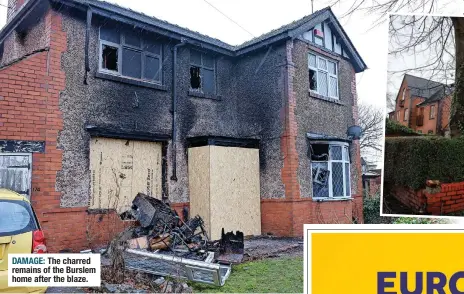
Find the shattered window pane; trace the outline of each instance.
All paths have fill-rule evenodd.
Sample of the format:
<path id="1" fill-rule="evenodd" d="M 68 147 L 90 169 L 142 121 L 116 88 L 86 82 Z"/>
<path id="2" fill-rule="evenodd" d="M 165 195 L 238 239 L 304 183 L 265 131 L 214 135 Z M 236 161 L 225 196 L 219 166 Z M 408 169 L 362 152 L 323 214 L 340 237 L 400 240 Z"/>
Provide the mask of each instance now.
<path id="1" fill-rule="evenodd" d="M 311 69 L 309 69 L 309 76 L 310 90 L 317 91 L 317 72 Z"/>
<path id="2" fill-rule="evenodd" d="M 141 52 L 136 51 L 124 48 L 123 51 L 123 64 L 122 73 L 123 75 L 135 78 L 141 78 L 141 70 L 142 66 L 141 57 L 142 56 Z"/>
<path id="3" fill-rule="evenodd" d="M 313 162 L 312 165 L 313 192 L 313 197 L 317 198 L 320 197 L 329 197 L 329 193 L 328 180 L 329 177 L 328 164 L 327 162 Z"/>
<path id="4" fill-rule="evenodd" d="M 100 39 L 103 40 L 118 44 L 120 44 L 120 34 L 118 29 L 113 27 L 106 26 L 102 26 L 100 29 Z"/>
<path id="5" fill-rule="evenodd" d="M 104 44 L 102 48 L 102 68 L 108 70 L 114 71 L 118 72 L 118 48 Z"/>
<path id="6" fill-rule="evenodd" d="M 214 93 L 214 84 L 215 86 L 214 79 L 214 72 L 213 70 L 203 69 L 202 72 L 202 88 L 205 93 Z"/>
<path id="7" fill-rule="evenodd" d="M 333 196 L 336 197 L 344 196 L 344 182 L 343 180 L 344 176 L 343 167 L 343 163 L 341 162 L 332 162 L 332 182 Z"/>
<path id="8" fill-rule="evenodd" d="M 190 71 L 190 83 L 191 89 L 200 89 L 201 87 L 201 81 L 200 72 L 200 68 L 195 66 L 191 66 Z"/>
<path id="9" fill-rule="evenodd" d="M 350 175 L 349 150 L 348 146 L 342 143 L 331 143 L 333 142 L 327 144 L 313 143 L 310 146 L 312 175 L 313 193 L 313 197 L 341 197 L 350 196 Z"/>
<path id="10" fill-rule="evenodd" d="M 311 156 L 311 160 L 316 161 L 328 161 L 329 159 L 329 145 L 327 144 L 311 144 L 311 151 L 312 149 Z"/>
<path id="11" fill-rule="evenodd" d="M 146 56 L 145 63 L 145 65 L 144 78 L 150 80 L 159 81 L 161 76 L 160 74 L 161 70 L 160 66 L 160 62 L 159 58 L 150 56 Z"/>

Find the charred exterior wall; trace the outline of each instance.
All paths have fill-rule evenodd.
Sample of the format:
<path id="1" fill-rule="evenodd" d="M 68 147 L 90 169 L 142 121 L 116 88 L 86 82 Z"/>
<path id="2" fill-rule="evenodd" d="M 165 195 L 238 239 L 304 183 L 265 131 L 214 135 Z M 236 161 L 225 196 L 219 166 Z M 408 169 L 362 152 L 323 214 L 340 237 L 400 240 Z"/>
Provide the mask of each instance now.
<path id="1" fill-rule="evenodd" d="M 311 173 L 310 160 L 308 154 L 309 142 L 307 138 L 307 133 L 309 132 L 328 135 L 342 138 L 346 138 L 346 132 L 349 127 L 355 124 L 353 113 L 353 106 L 357 107 L 354 98 L 352 86 L 352 82 L 355 78 L 355 73 L 352 66 L 349 61 L 337 55 L 328 53 L 299 40 L 295 40 L 293 51 L 293 60 L 296 65 L 294 80 L 294 90 L 296 94 L 296 118 L 298 127 L 297 144 L 297 151 L 299 155 L 299 163 L 298 176 L 300 184 L 301 197 L 312 197 Z M 331 101 L 316 97 L 309 93 L 308 53 L 311 51 L 332 59 L 338 61 L 339 73 L 339 101 Z M 351 166 L 352 180 L 354 175 L 361 177 L 361 174 L 355 169 L 355 163 L 359 161 L 352 149 L 351 156 L 352 161 Z M 357 181 L 351 180 L 352 191 L 357 191 Z"/>
<path id="2" fill-rule="evenodd" d="M 243 56 L 237 61 L 233 72 L 236 84 L 235 89 L 237 97 L 239 97 L 238 112 L 242 137 L 254 137 L 260 139 L 260 184 L 261 198 L 285 198 L 285 192 L 281 174 L 281 169 L 283 165 L 283 156 L 281 152 L 281 137 L 283 133 L 283 121 L 285 117 L 285 80 L 286 50 L 285 43 L 274 45 L 252 55 Z"/>
<path id="3" fill-rule="evenodd" d="M 85 128 L 86 125 L 122 130 L 127 133 L 142 131 L 148 133 L 171 136 L 172 113 L 171 115 L 173 47 L 176 43 L 167 39 L 163 41 L 163 85 L 157 89 L 97 77 L 98 68 L 99 42 L 98 38 L 99 26 L 107 21 L 94 16 L 91 27 L 89 52 L 90 66 L 87 85 L 84 84 L 85 36 L 86 27 L 84 14 L 73 11 L 63 11 L 63 27 L 68 36 L 68 49 L 63 55 L 62 62 L 66 77 L 66 90 L 61 93 L 60 109 L 63 113 L 63 130 L 59 135 L 59 148 L 63 149 L 63 170 L 58 174 L 57 183 L 58 190 L 62 192 L 61 203 L 63 207 L 87 206 L 90 192 L 89 149 L 90 135 Z M 265 57 L 266 51 L 236 61 L 226 56 L 215 56 L 216 64 L 216 83 L 217 95 L 209 98 L 199 97 L 190 93 L 190 56 L 191 44 L 178 48 L 177 74 L 177 182 L 171 179 L 173 166 L 171 149 L 172 139 L 168 142 L 166 158 L 167 162 L 167 189 L 171 202 L 188 202 L 188 173 L 187 138 L 199 136 L 222 136 L 238 138 L 262 138 L 261 160 L 262 190 L 262 197 L 283 197 L 283 190 L 279 185 L 280 169 L 274 168 L 280 164 L 279 141 L 282 92 L 281 71 L 278 65 L 284 51 L 277 48 Z"/>

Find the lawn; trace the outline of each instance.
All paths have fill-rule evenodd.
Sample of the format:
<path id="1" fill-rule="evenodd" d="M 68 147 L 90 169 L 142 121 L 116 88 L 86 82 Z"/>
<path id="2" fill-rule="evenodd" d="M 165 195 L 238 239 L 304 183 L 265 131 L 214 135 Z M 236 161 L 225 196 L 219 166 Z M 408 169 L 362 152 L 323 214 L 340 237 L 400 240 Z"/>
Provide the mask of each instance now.
<path id="1" fill-rule="evenodd" d="M 231 275 L 223 287 L 218 287 L 197 283 L 191 283 L 195 293 L 249 293 L 253 292 L 264 293 L 303 293 L 303 257 L 288 257 L 284 258 L 269 259 L 245 263 L 233 267 Z"/>

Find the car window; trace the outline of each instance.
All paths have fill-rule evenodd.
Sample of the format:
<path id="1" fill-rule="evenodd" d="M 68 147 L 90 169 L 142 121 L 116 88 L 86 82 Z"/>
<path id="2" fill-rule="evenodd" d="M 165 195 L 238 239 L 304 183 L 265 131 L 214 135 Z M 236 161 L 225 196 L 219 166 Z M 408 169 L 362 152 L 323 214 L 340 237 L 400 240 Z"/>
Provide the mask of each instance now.
<path id="1" fill-rule="evenodd" d="M 16 201 L 0 200 L 0 236 L 4 236 L 15 235 L 35 230 L 37 229 L 37 224 L 30 207 L 26 202 Z"/>

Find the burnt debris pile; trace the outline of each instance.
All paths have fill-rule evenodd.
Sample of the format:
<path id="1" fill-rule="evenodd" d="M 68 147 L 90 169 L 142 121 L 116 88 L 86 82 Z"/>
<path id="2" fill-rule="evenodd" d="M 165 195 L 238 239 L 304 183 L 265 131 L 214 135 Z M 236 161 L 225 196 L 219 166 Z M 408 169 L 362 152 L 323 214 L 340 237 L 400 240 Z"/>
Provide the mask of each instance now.
<path id="1" fill-rule="evenodd" d="M 189 218 L 187 211 L 183 211 L 183 219 L 181 219 L 175 210 L 171 208 L 169 204 L 155 198 L 139 193 L 133 200 L 131 209 L 125 212 L 122 216 L 126 219 L 135 219 L 140 225 L 132 228 L 127 236 L 126 248 L 159 253 L 197 260 L 205 260 L 214 256 L 215 261 L 223 263 L 238 263 L 242 261 L 244 252 L 244 237 L 242 232 L 238 231 L 234 234 L 233 232 L 224 233 L 224 228 L 222 231 L 222 238 L 219 240 L 210 240 L 204 226 L 204 221 L 199 215 Z"/>

